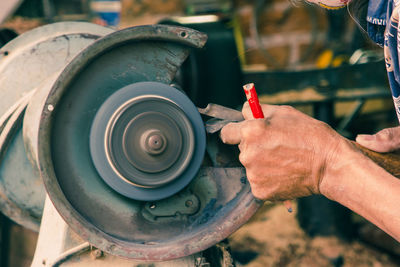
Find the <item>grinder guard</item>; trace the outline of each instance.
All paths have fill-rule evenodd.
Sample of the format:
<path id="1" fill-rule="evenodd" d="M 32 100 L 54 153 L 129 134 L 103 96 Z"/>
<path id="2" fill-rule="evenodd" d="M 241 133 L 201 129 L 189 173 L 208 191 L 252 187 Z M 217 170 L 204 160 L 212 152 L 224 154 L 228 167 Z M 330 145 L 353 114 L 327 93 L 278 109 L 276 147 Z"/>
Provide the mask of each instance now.
<path id="1" fill-rule="evenodd" d="M 205 144 L 204 128 L 196 111 L 192 117 L 193 105 L 181 92 L 170 86 L 176 72 L 187 56 L 191 47 L 201 48 L 207 39 L 204 34 L 187 28 L 156 25 L 125 29 L 109 34 L 92 44 L 76 56 L 62 72 L 53 86 L 40 88 L 30 103 L 41 103 L 40 107 L 35 109 L 28 107 L 25 117 L 35 122 L 25 126 L 24 133 L 31 133 L 26 137 L 28 149 L 36 160 L 48 194 L 59 213 L 73 230 L 93 245 L 114 255 L 150 261 L 163 261 L 190 255 L 212 246 L 228 236 L 248 220 L 261 204 L 252 197 L 243 167 L 226 168 L 209 166 L 204 161 L 201 167 Z M 136 144 L 123 141 L 130 136 L 128 132 L 135 128 L 129 128 L 130 123 L 136 123 L 143 111 L 132 103 L 133 113 L 118 113 L 118 106 L 124 106 L 132 98 L 151 95 L 156 104 L 147 106 L 153 109 L 164 101 L 175 104 L 178 116 L 166 114 L 179 129 L 175 131 L 188 137 L 181 143 L 189 148 L 174 151 L 188 151 L 182 161 L 167 162 L 159 168 L 166 170 L 175 163 L 184 165 L 183 170 L 175 171 L 169 179 L 158 178 L 151 182 L 121 173 L 130 171 L 118 169 L 115 179 L 126 178 L 126 186 L 134 189 L 126 193 L 124 186 L 109 184 L 109 175 L 103 171 L 101 165 L 111 164 L 117 169 L 115 162 L 129 157 L 129 149 Z M 95 159 L 100 150 L 106 152 L 114 141 L 107 143 L 108 132 L 117 132 L 116 147 L 123 143 L 123 149 L 116 150 L 114 159 L 99 161 Z M 108 109 L 108 103 L 117 107 L 111 110 L 105 127 L 97 127 L 95 122 L 106 120 L 98 111 Z M 120 131 L 110 126 L 116 117 L 128 116 Z M 146 118 L 154 121 L 161 120 L 160 112 L 151 110 L 154 114 Z M 165 140 L 164 132 L 156 127 L 149 130 L 163 133 L 155 135 L 157 140 Z M 142 173 L 151 173 L 151 169 L 135 161 Z M 145 128 L 139 138 L 154 137 Z M 167 91 L 175 93 L 181 97 L 175 100 L 173 95 L 164 95 Z M 138 87 L 140 92 L 125 98 L 124 92 L 138 92 Z M 137 153 L 150 152 L 146 149 L 139 149 Z M 142 122 L 137 128 L 144 127 Z"/>

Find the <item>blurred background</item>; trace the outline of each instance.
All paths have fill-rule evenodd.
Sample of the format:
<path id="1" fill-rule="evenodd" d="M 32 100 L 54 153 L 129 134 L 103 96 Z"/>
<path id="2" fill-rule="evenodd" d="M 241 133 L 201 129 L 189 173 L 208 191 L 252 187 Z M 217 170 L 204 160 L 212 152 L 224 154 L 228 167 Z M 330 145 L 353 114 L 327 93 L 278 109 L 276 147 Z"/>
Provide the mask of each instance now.
<path id="1" fill-rule="evenodd" d="M 327 122 L 344 136 L 354 138 L 357 133 L 372 133 L 384 128 L 396 125 L 395 112 L 387 83 L 382 49 L 369 41 L 366 35 L 351 18 L 346 8 L 333 11 L 327 10 L 301 2 L 292 3 L 287 0 L 127 0 L 116 1 L 73 0 L 0 0 L 0 47 L 18 35 L 44 24 L 61 21 L 87 21 L 119 29 L 137 25 L 161 23 L 187 26 L 208 33 L 209 40 L 204 51 L 193 51 L 181 73 L 190 97 L 199 107 L 212 102 L 238 108 L 244 100 L 240 89 L 229 95 L 222 88 L 239 88 L 245 82 L 255 82 L 261 102 L 273 104 L 289 104 L 312 116 Z M 232 253 L 239 266 L 400 266 L 400 244 L 363 219 L 344 208 L 321 197 L 311 197 L 296 201 L 294 214 L 287 213 L 282 204 L 265 203 L 254 218 L 230 237 Z M 0 266 L 30 266 L 38 234 L 19 226 L 3 215 L 0 220 Z"/>

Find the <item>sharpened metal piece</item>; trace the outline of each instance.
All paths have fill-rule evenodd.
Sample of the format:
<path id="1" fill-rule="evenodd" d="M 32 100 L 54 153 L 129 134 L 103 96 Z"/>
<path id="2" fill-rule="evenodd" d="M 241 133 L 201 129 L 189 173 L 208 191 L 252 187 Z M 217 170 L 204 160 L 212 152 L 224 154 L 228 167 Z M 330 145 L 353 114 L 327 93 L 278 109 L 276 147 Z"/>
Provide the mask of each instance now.
<path id="1" fill-rule="evenodd" d="M 242 113 L 239 111 L 223 106 L 217 104 L 209 103 L 206 108 L 198 108 L 199 113 L 213 118 L 209 120 L 205 123 L 206 132 L 212 134 L 222 129 L 226 125 L 231 122 L 238 122 L 244 120 Z"/>
<path id="2" fill-rule="evenodd" d="M 208 104 L 206 108 L 198 108 L 199 113 L 215 118 L 232 121 L 240 121 L 244 120 L 242 113 L 240 111 L 216 104 L 212 103 Z"/>
<path id="3" fill-rule="evenodd" d="M 238 122 L 236 121 L 226 120 L 216 119 L 218 118 L 214 118 L 209 120 L 205 123 L 205 128 L 207 133 L 212 134 L 217 132 L 223 128 L 226 125 L 232 122 Z"/>

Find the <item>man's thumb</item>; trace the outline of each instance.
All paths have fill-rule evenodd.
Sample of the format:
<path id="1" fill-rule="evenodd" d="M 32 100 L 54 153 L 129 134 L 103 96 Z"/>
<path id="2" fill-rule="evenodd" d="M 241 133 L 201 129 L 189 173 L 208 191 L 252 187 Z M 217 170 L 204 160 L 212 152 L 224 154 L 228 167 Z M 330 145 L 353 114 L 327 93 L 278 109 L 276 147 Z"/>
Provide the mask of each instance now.
<path id="1" fill-rule="evenodd" d="M 393 128 L 388 128 L 384 129 L 373 135 L 364 135 L 364 134 L 356 136 L 356 142 L 365 147 L 371 150 L 382 153 L 389 152 L 400 149 L 400 127 Z"/>

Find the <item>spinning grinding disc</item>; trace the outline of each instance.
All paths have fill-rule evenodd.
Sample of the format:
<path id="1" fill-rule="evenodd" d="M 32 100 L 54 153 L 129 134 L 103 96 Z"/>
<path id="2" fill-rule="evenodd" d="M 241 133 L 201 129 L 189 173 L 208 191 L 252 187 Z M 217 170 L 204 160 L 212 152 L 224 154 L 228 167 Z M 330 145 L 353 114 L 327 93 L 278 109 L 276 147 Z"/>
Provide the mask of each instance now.
<path id="1" fill-rule="evenodd" d="M 41 103 L 39 108 L 28 107 L 27 114 L 36 124 L 30 124 L 24 132 L 30 133 L 30 149 L 36 158 L 48 194 L 59 213 L 73 230 L 96 247 L 115 255 L 149 261 L 163 261 L 186 256 L 206 249 L 227 237 L 251 217 L 260 204 L 252 197 L 243 168 L 214 168 L 204 159 L 205 144 L 205 130 L 197 109 L 186 95 L 171 85 L 176 72 L 186 58 L 191 48 L 200 48 L 205 44 L 206 35 L 187 28 L 160 25 L 129 28 L 112 33 L 100 39 L 79 54 L 62 72 L 52 87 L 37 93 L 31 103 Z"/>
<path id="2" fill-rule="evenodd" d="M 151 82 L 139 82 L 123 88 L 109 97 L 100 108 L 95 118 L 91 129 L 90 142 L 91 155 L 96 168 L 103 180 L 116 191 L 132 199 L 150 201 L 168 197 L 178 192 L 195 177 L 203 160 L 205 148 L 205 134 L 202 120 L 195 106 L 183 93 L 172 87 L 161 83 Z"/>

